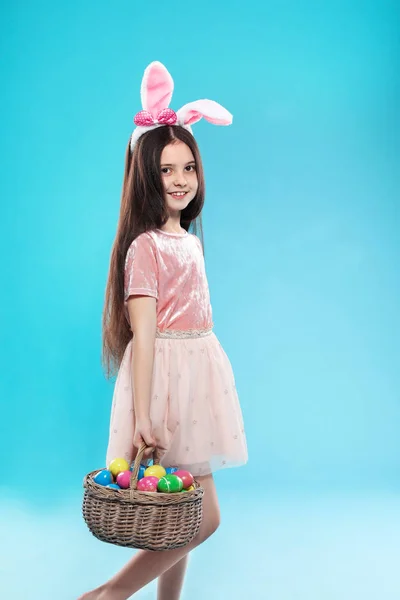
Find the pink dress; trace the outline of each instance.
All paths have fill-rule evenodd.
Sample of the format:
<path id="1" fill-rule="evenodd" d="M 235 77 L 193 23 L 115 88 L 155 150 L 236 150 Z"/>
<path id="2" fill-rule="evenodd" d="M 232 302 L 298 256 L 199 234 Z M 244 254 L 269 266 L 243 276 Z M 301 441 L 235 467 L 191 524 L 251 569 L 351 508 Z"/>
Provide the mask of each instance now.
<path id="1" fill-rule="evenodd" d="M 155 341 L 150 413 L 155 438 L 166 451 L 161 461 L 164 466 L 177 466 L 191 471 L 193 475 L 204 475 L 225 467 L 239 466 L 247 462 L 247 448 L 242 415 L 230 362 L 212 329 L 212 311 L 201 241 L 191 233 L 178 234 L 155 230 L 141 234 L 132 243 L 127 252 L 125 264 L 125 311 L 129 323 L 126 301 L 133 295 L 148 295 L 157 299 L 157 335 Z M 131 339 L 126 348 L 115 385 L 111 413 L 109 440 L 106 461 L 107 466 L 114 458 L 123 457 L 131 461 L 135 455 L 133 440 L 135 422 L 132 377 L 132 361 L 133 347 Z"/>

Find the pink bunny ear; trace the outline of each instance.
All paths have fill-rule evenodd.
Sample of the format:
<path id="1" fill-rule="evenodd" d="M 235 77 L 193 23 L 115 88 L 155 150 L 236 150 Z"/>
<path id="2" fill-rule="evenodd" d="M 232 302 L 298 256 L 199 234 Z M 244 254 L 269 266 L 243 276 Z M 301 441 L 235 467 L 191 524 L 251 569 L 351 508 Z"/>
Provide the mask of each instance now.
<path id="1" fill-rule="evenodd" d="M 232 123 L 233 117 L 226 109 L 216 102 L 211 100 L 204 99 L 192 102 L 185 105 L 177 112 L 178 122 L 186 125 L 190 125 L 198 121 L 203 118 L 215 125 L 229 125 Z"/>
<path id="2" fill-rule="evenodd" d="M 162 63 L 155 61 L 148 65 L 144 73 L 141 86 L 141 97 L 143 109 L 147 111 L 156 119 L 159 113 L 164 109 L 168 108 L 171 101 L 174 85 L 173 79 L 167 69 Z"/>

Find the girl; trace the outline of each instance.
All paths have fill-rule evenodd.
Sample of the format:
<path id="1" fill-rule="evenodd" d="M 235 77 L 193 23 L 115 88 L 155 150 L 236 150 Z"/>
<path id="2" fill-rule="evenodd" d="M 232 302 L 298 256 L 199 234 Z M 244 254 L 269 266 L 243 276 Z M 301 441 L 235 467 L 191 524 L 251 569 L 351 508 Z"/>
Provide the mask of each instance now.
<path id="1" fill-rule="evenodd" d="M 213 331 L 212 313 L 201 242 L 188 228 L 200 225 L 205 189 L 201 159 L 190 125 L 203 117 L 214 124 L 229 125 L 233 117 L 216 102 L 203 100 L 187 104 L 177 114 L 168 108 L 173 89 L 172 77 L 161 63 L 154 62 L 145 70 L 141 92 L 143 109 L 134 119 L 136 126 L 127 149 L 120 218 L 112 253 L 103 320 L 103 353 L 109 376 L 114 367 L 119 368 L 112 405 L 107 465 L 117 456 L 132 461 L 143 440 L 149 447 L 149 453 L 157 447 L 163 453 L 162 464 L 190 470 L 204 489 L 203 518 L 199 534 L 187 547 L 161 552 L 139 551 L 118 574 L 98 588 L 81 596 L 81 600 L 125 600 L 152 580 L 158 577 L 158 600 L 179 600 L 189 552 L 209 537 L 219 526 L 219 507 L 212 473 L 217 469 L 244 464 L 247 460 L 247 449 L 242 417 L 230 362 Z"/>

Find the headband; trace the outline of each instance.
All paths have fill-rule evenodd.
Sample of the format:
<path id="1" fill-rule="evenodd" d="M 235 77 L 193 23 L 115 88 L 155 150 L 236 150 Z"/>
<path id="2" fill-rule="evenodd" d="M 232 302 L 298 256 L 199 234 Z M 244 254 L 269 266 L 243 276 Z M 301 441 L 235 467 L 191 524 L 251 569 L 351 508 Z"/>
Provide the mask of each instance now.
<path id="1" fill-rule="evenodd" d="M 143 109 L 135 115 L 134 120 L 136 127 L 133 131 L 130 141 L 130 149 L 133 150 L 135 144 L 141 135 L 160 126 L 180 125 L 193 134 L 191 125 L 203 118 L 215 125 L 231 125 L 233 117 L 227 110 L 215 101 L 205 99 L 199 100 L 186 104 L 175 113 L 169 106 L 174 88 L 174 82 L 169 72 L 162 63 L 156 61 L 149 64 L 144 73 L 141 86 L 141 99 Z"/>

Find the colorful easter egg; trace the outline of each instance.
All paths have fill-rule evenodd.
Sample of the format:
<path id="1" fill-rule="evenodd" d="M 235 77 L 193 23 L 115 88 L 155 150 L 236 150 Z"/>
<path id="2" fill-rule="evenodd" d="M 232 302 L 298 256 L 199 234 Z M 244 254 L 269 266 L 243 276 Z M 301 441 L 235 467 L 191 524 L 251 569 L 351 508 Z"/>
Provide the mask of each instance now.
<path id="1" fill-rule="evenodd" d="M 137 490 L 140 491 L 152 492 L 156 492 L 159 480 L 157 477 L 153 476 L 146 476 L 138 481 L 137 486 Z"/>
<path id="2" fill-rule="evenodd" d="M 194 479 L 193 475 L 188 471 L 184 470 L 179 470 L 173 473 L 181 479 L 183 483 L 183 487 L 186 489 L 193 485 Z"/>
<path id="3" fill-rule="evenodd" d="M 113 478 L 112 474 L 109 470 L 105 469 L 103 470 L 98 472 L 94 477 L 94 482 L 101 485 L 106 486 L 112 483 L 113 483 Z"/>
<path id="4" fill-rule="evenodd" d="M 166 470 L 160 465 L 154 465 L 150 466 L 145 470 L 144 475 L 145 477 L 150 476 L 154 476 L 160 479 L 161 478 L 166 475 Z"/>
<path id="5" fill-rule="evenodd" d="M 118 485 L 122 488 L 127 490 L 130 486 L 130 479 L 132 474 L 130 470 L 126 470 L 119 473 L 116 480 Z"/>
<path id="6" fill-rule="evenodd" d="M 168 493 L 176 493 L 182 491 L 183 487 L 183 483 L 181 479 L 174 474 L 167 474 L 159 480 L 157 488 L 159 492 Z"/>
<path id="7" fill-rule="evenodd" d="M 141 464 L 139 468 L 138 475 L 138 480 L 142 479 L 144 477 L 144 473 L 147 467 L 146 466 Z M 134 467 L 134 461 L 131 465 L 130 470 L 131 471 L 133 471 Z"/>
<path id="8" fill-rule="evenodd" d="M 108 485 L 105 487 L 110 488 L 115 490 L 119 490 L 121 489 L 120 486 L 114 483 Z"/>
<path id="9" fill-rule="evenodd" d="M 186 488 L 188 489 L 184 491 L 194 491 L 195 489 L 195 487 L 196 486 L 192 485 L 188 488 Z"/>
<path id="10" fill-rule="evenodd" d="M 129 464 L 125 459 L 121 458 L 117 458 L 113 460 L 112 460 L 110 464 L 108 469 L 113 475 L 115 478 L 121 472 L 129 469 Z"/>
<path id="11" fill-rule="evenodd" d="M 166 474 L 175 474 L 175 472 L 179 470 L 179 467 L 167 467 L 166 470 Z"/>

